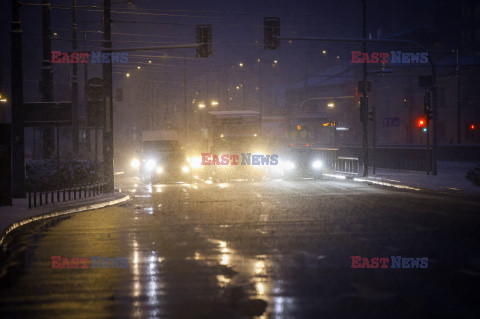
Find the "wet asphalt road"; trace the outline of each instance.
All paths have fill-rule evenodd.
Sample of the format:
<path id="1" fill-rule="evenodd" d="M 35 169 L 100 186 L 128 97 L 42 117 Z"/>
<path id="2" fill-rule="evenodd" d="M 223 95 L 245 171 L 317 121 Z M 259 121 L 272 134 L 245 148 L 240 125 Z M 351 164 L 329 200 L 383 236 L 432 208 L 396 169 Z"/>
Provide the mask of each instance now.
<path id="1" fill-rule="evenodd" d="M 121 205 L 28 225 L 22 232 L 15 233 L 1 267 L 0 318 L 34 317 L 39 318 L 67 317 L 72 318 L 138 317 L 145 318 L 233 318 L 253 316 L 260 318 L 308 318 L 447 317 L 480 318 L 480 201 L 473 199 L 395 190 L 353 182 L 333 180 L 271 181 L 256 183 L 239 182 L 219 184 L 200 182 L 190 185 L 146 185 L 137 180 L 125 180 L 120 185 L 126 190 L 136 190 L 132 200 Z M 428 269 L 351 269 L 351 256 L 376 257 L 428 257 Z M 51 256 L 74 257 L 128 257 L 128 268 L 91 268 L 91 261 L 86 269 L 52 269 Z"/>

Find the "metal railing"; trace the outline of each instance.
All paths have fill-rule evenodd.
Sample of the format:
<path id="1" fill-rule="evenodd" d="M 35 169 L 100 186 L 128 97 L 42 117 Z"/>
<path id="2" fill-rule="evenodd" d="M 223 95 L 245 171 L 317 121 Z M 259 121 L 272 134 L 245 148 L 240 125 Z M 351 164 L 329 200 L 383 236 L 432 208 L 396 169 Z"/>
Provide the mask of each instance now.
<path id="1" fill-rule="evenodd" d="M 341 172 L 345 172 L 349 173 L 358 174 L 359 170 L 359 159 L 356 157 L 338 157 L 336 163 L 335 167 L 335 171 Z"/>
<path id="2" fill-rule="evenodd" d="M 62 189 L 43 191 L 34 191 L 28 192 L 28 208 L 30 209 L 34 207 L 63 202 L 85 198 L 89 198 L 94 197 L 100 194 L 105 193 L 106 189 L 106 183 L 97 183 L 95 184 L 91 184 L 74 186 Z"/>

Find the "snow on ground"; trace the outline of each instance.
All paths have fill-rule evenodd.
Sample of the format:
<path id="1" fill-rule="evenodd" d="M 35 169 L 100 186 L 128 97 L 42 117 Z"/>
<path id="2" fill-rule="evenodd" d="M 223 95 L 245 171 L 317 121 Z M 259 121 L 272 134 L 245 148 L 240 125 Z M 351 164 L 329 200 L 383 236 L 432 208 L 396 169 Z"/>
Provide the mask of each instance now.
<path id="1" fill-rule="evenodd" d="M 428 175 L 424 172 L 407 171 L 377 168 L 375 176 L 369 176 L 368 179 L 373 180 L 385 181 L 394 184 L 400 184 L 418 188 L 438 190 L 443 190 L 459 192 L 480 194 L 480 187 L 474 185 L 465 178 L 467 171 L 477 165 L 477 163 L 467 162 L 438 162 L 438 168 L 437 175 Z M 371 174 L 371 170 L 370 168 L 369 174 Z"/>

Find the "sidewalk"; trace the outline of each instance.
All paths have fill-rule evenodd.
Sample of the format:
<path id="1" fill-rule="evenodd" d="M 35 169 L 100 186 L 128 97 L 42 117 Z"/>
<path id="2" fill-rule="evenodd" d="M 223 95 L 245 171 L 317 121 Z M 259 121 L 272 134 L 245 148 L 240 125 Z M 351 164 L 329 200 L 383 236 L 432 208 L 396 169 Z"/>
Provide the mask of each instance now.
<path id="1" fill-rule="evenodd" d="M 424 172 L 398 170 L 377 168 L 375 175 L 370 175 L 367 177 L 340 172 L 336 172 L 325 174 L 326 176 L 334 178 L 350 178 L 357 182 L 364 182 L 392 187 L 415 190 L 428 190 L 452 193 L 480 195 L 480 187 L 473 184 L 465 179 L 467 171 L 477 165 L 476 163 L 452 162 L 438 162 L 438 168 L 437 175 L 428 175 Z M 368 174 L 372 174 L 371 167 Z"/>
<path id="2" fill-rule="evenodd" d="M 28 199 L 13 199 L 13 206 L 0 206 L 0 246 L 2 246 L 8 233 L 9 233 L 18 227 L 33 221 L 84 211 L 114 205 L 130 199 L 129 195 L 125 193 L 115 193 L 111 194 L 104 194 L 94 197 L 85 198 L 64 202 L 49 204 L 30 209 L 28 207 Z"/>

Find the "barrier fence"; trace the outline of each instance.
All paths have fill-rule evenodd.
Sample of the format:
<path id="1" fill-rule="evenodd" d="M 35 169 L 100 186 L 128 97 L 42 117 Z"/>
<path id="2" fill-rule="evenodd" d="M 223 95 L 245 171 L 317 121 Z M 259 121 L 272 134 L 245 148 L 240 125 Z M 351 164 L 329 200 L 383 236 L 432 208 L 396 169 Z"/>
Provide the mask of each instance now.
<path id="1" fill-rule="evenodd" d="M 63 202 L 85 198 L 90 198 L 105 193 L 106 187 L 106 183 L 97 183 L 95 184 L 80 185 L 62 189 L 45 191 L 36 191 L 28 192 L 28 208 L 30 209 L 34 207 Z"/>

